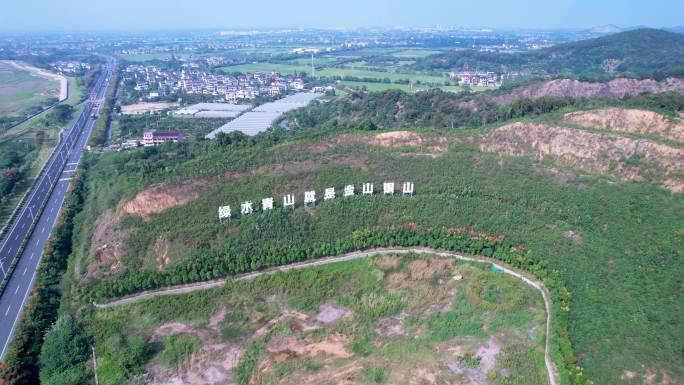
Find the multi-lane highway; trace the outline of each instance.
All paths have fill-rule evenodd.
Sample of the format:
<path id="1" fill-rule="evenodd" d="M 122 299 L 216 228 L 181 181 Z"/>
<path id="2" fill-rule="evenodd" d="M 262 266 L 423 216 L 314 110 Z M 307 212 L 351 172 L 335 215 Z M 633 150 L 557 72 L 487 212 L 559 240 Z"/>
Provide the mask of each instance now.
<path id="1" fill-rule="evenodd" d="M 67 128 L 62 135 L 62 140 L 38 178 L 23 206 L 14 220 L 4 239 L 0 240 L 0 279 L 7 279 L 6 286 L 0 297 L 0 360 L 4 356 L 9 346 L 23 307 L 32 289 L 43 248 L 56 222 L 73 174 L 75 172 L 95 122 L 91 116 L 101 108 L 114 63 L 110 61 L 94 87 L 89 100 L 85 102 L 75 124 Z M 10 267 L 16 258 L 16 265 L 11 272 Z"/>

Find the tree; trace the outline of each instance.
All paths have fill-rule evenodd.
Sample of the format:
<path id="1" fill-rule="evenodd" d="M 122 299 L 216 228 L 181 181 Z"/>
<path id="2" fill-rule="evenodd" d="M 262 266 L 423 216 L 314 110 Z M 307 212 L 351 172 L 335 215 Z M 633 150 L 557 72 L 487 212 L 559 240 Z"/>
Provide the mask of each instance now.
<path id="1" fill-rule="evenodd" d="M 73 381 L 86 376 L 85 363 L 89 358 L 89 343 L 87 337 L 76 322 L 69 314 L 59 318 L 46 334 L 45 338 L 39 358 L 40 368 L 40 378 L 42 383 L 61 384 L 73 384 L 80 383 Z"/>

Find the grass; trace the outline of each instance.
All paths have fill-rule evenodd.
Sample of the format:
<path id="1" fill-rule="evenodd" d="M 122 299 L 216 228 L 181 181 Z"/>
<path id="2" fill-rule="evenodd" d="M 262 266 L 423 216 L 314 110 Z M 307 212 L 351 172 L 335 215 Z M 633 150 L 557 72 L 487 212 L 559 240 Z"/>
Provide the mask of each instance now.
<path id="1" fill-rule="evenodd" d="M 50 80 L 36 75 L 32 75 L 30 71 L 18 69 L 8 64 L 0 63 L 0 115 L 6 115 L 21 116 L 34 109 L 46 104 L 50 104 L 51 98 L 44 95 L 47 92 L 59 92 L 59 82 L 54 80 Z"/>
<path id="2" fill-rule="evenodd" d="M 459 281 L 437 279 L 450 273 L 438 270 L 399 286 L 392 285 L 391 274 L 410 274 L 414 261 L 431 261 L 430 255 L 405 255 L 393 257 L 400 263 L 393 267 L 381 266 L 378 258 L 345 262 L 258 278 L 253 281 L 233 281 L 225 287 L 173 297 L 162 297 L 123 307 L 83 313 L 86 327 L 93 337 L 99 357 L 98 374 L 103 385 L 125 380 L 116 371 L 126 359 L 123 354 L 131 351 L 130 342 L 137 338 L 155 341 L 151 336 L 160 331 L 159 326 L 185 324 L 190 331 L 165 335 L 161 343 L 152 342 L 147 349 L 155 352 L 137 365 L 153 362 L 164 364 L 172 372 L 186 370 L 188 358 L 193 355 L 193 366 L 212 365 L 225 357 L 211 353 L 207 344 L 229 343 L 244 352 L 234 373 L 238 383 L 268 384 L 275 380 L 285 384 L 325 383 L 325 378 L 352 366 L 358 367 L 347 374 L 350 381 L 381 384 L 415 377 L 415 371 L 426 369 L 440 378 L 454 380 L 456 376 L 445 367 L 451 357 L 435 350 L 436 346 L 458 347 L 467 353 L 470 367 L 479 371 L 477 348 L 491 333 L 483 329 L 481 319 L 507 313 L 497 310 L 479 311 L 468 303 L 462 293 L 463 287 L 478 277 L 482 267 L 455 261 L 452 267 L 469 278 Z M 524 324 L 504 324 L 498 331 L 500 344 L 512 350 L 523 346 L 535 365 L 523 373 L 516 373 L 516 378 L 529 384 L 545 384 L 534 377 L 544 379 L 543 341 L 528 338 L 525 331 L 531 327 L 540 328 L 544 322 L 542 317 L 527 320 Z M 281 360 L 266 353 L 267 347 L 285 337 L 311 344 L 328 341 L 331 345 L 340 334 L 346 337 L 340 348 L 350 352 L 348 356 L 335 356 L 329 353 L 307 354 Z M 296 320 L 306 316 L 313 325 L 323 303 L 351 310 L 351 315 L 319 329 L 301 331 Z M 501 276 L 508 289 L 525 293 L 526 306 L 543 307 L 540 296 L 513 277 Z M 404 334 L 387 334 L 384 324 L 400 322 L 395 317 L 401 309 L 407 317 Z M 387 303 L 392 294 L 403 299 L 401 308 L 377 312 L 379 304 Z M 226 317 L 213 330 L 210 321 L 221 307 L 228 309 Z M 463 327 L 457 322 L 448 322 L 452 315 L 480 320 Z M 443 314 L 431 309 L 443 303 L 454 309 Z M 299 312 L 299 318 L 286 317 L 276 318 L 286 310 Z M 268 330 L 262 337 L 254 337 L 255 330 Z M 443 333 L 435 339 L 433 328 Z M 356 301 L 370 306 L 355 306 Z"/>
<path id="3" fill-rule="evenodd" d="M 291 75 L 297 72 L 303 72 L 310 73 L 311 71 L 310 65 L 304 64 L 291 64 L 269 63 L 264 62 L 262 63 L 257 63 L 237 65 L 232 66 L 220 67 L 219 70 L 225 73 L 239 72 L 246 73 L 252 73 L 258 71 L 264 73 L 269 73 L 273 70 L 282 74 Z"/>

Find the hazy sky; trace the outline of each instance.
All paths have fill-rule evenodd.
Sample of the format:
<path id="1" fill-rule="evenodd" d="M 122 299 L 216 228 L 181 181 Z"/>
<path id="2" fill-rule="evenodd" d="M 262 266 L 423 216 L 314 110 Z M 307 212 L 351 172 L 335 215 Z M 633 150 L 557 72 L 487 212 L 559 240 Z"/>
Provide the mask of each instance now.
<path id="1" fill-rule="evenodd" d="M 613 24 L 624 27 L 637 25 L 672 26 L 684 24 L 684 0 L 539 0 L 350 0 L 259 0 L 255 1 L 213 0 L 62 0 L 0 0 L 0 31 L 22 31 L 139 30 L 210 28 L 317 27 L 329 28 L 371 26 L 471 26 L 539 28 L 588 27 L 606 24 Z"/>

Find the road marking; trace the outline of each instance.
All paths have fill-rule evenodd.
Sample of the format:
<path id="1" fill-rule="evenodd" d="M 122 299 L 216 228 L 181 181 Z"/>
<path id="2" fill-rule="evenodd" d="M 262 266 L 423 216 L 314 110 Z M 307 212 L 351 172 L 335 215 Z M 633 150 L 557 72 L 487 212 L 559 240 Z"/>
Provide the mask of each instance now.
<path id="1" fill-rule="evenodd" d="M 11 307 L 11 305 L 9 306 L 8 307 L 5 313 L 5 316 L 7 316 Z"/>
<path id="2" fill-rule="evenodd" d="M 73 178 L 67 177 L 69 178 L 63 178 L 59 180 L 60 182 L 65 181 L 69 181 Z"/>
<path id="3" fill-rule="evenodd" d="M 46 227 L 45 229 L 45 225 L 42 229 L 42 233 L 45 233 Z"/>
<path id="4" fill-rule="evenodd" d="M 26 274 L 27 270 L 27 267 L 25 267 L 24 272 L 23 270 L 22 276 Z"/>
<path id="5" fill-rule="evenodd" d="M 15 290 L 14 294 L 16 295 L 18 291 L 18 290 L 20 287 L 18 284 L 17 287 Z"/>
<path id="6" fill-rule="evenodd" d="M 18 240 L 19 235 L 18 233 L 15 237 L 15 241 Z"/>
<path id="7" fill-rule="evenodd" d="M 35 257 L 35 253 L 32 253 L 30 258 L 31 260 Z"/>

